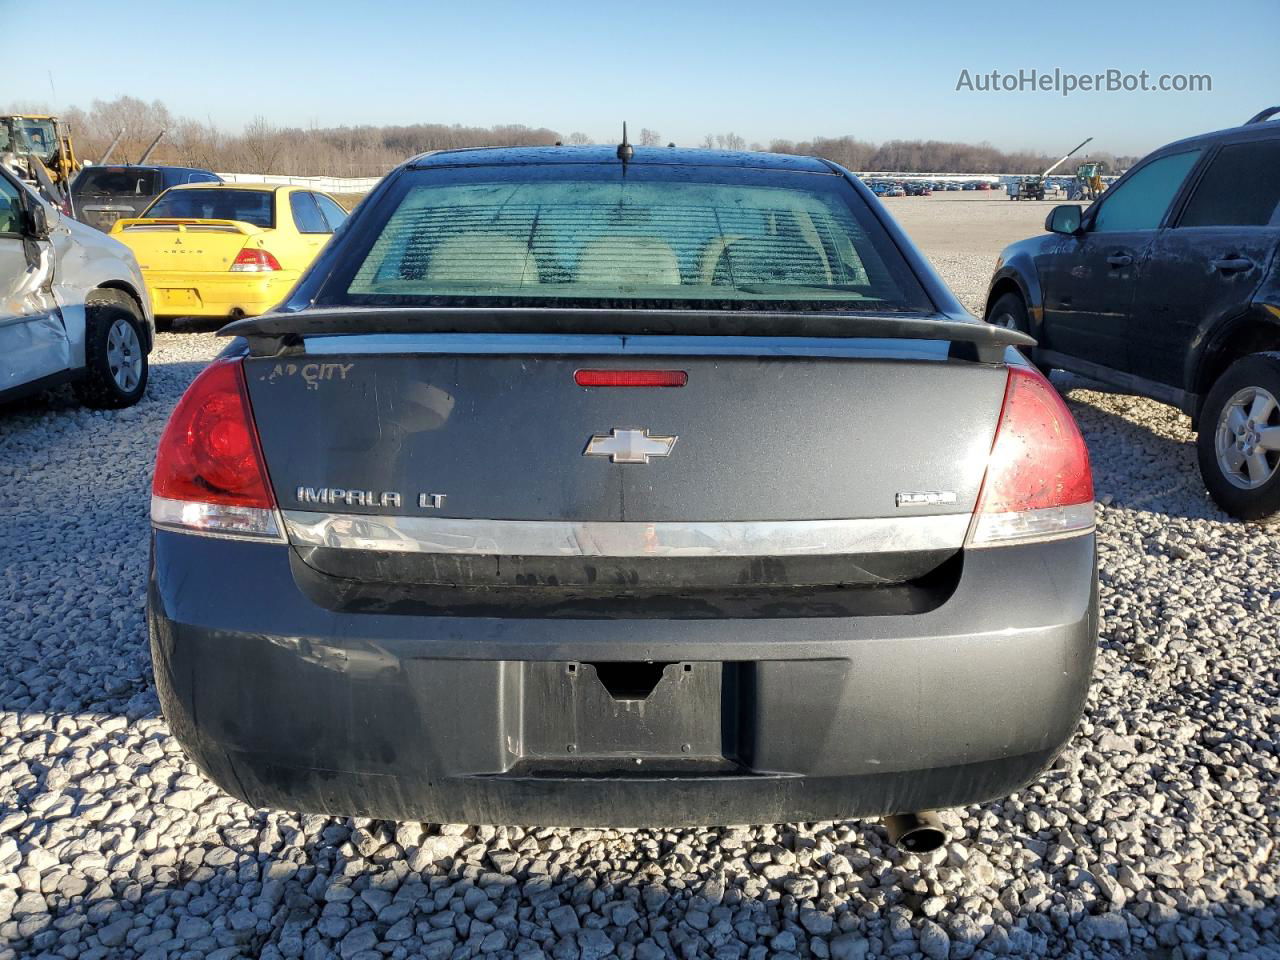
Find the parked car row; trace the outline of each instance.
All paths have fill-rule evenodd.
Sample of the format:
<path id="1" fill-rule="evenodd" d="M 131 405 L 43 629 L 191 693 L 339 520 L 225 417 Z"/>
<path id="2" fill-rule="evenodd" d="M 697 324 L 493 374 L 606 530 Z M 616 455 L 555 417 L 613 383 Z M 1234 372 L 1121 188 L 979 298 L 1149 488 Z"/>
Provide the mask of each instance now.
<path id="1" fill-rule="evenodd" d="M 297 186 L 225 184 L 211 171 L 173 166 L 97 166 L 84 168 L 72 183 L 72 207 L 83 220 L 75 219 L 8 171 L 0 174 L 0 401 L 70 380 L 84 403 L 102 407 L 128 406 L 144 395 L 154 334 L 179 316 L 237 317 L 261 314 L 282 300 L 348 214 L 332 197 Z"/>
<path id="2" fill-rule="evenodd" d="M 878 197 L 900 197 L 905 195 L 905 189 L 902 184 L 888 181 L 876 181 L 867 181 L 868 188 Z"/>
<path id="3" fill-rule="evenodd" d="M 266 185 L 226 184 L 213 171 L 180 166 L 146 165 L 85 166 L 71 183 L 72 210 L 77 218 L 116 237 L 136 254 L 153 303 L 158 329 L 166 329 L 174 317 L 235 317 L 257 315 L 280 301 L 337 227 L 346 219 L 346 211 L 329 195 L 299 187 Z"/>
<path id="4" fill-rule="evenodd" d="M 935 192 L 988 191 L 1000 188 L 1001 184 L 985 180 L 960 181 L 956 180 L 937 181 L 919 180 L 895 180 L 874 179 L 866 181 L 868 188 L 878 197 L 928 196 Z"/>

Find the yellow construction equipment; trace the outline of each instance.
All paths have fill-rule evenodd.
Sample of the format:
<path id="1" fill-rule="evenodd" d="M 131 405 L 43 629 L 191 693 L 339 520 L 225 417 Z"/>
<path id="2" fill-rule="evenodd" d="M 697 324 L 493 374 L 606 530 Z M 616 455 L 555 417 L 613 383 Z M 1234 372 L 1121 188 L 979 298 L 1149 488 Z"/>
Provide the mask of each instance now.
<path id="1" fill-rule="evenodd" d="M 0 163 L 45 193 L 55 203 L 65 207 L 68 202 L 70 181 L 82 166 L 76 156 L 68 127 L 54 115 L 0 115 Z"/>
<path id="2" fill-rule="evenodd" d="M 1100 161 L 1086 161 L 1077 167 L 1076 176 L 1083 198 L 1091 201 L 1097 198 L 1106 189 L 1102 178 L 1108 171 L 1107 163 Z"/>
<path id="3" fill-rule="evenodd" d="M 1093 140 L 1092 136 L 1079 144 L 1037 176 L 1022 177 L 1007 188 L 1009 198 L 1013 200 L 1044 200 L 1046 191 L 1045 178 L 1080 149 Z"/>

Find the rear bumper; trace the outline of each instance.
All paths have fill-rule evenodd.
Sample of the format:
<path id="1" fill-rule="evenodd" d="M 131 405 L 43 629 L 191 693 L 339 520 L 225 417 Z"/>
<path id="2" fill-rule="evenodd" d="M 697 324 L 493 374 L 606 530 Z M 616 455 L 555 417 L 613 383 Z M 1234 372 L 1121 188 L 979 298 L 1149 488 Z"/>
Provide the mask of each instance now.
<path id="1" fill-rule="evenodd" d="M 1070 737 L 1083 707 L 1093 665 L 1097 622 L 1094 537 L 968 552 L 955 593 L 931 612 L 905 616 L 672 619 L 531 619 L 340 612 L 320 606 L 298 589 L 292 549 L 157 531 L 153 540 L 149 614 L 155 674 L 165 716 L 189 755 L 220 787 L 254 805 L 391 819 L 543 825 L 643 826 L 822 820 L 941 808 L 1007 795 L 1035 777 Z M 598 676 L 596 664 L 649 661 L 668 664 L 648 701 L 613 699 Z"/>
<path id="2" fill-rule="evenodd" d="M 275 271 L 264 273 L 228 272 L 178 271 L 144 271 L 144 277 L 151 296 L 155 315 L 162 317 L 183 316 L 225 317 L 237 313 L 246 316 L 255 316 L 267 312 L 285 298 L 299 276 L 298 271 Z"/>

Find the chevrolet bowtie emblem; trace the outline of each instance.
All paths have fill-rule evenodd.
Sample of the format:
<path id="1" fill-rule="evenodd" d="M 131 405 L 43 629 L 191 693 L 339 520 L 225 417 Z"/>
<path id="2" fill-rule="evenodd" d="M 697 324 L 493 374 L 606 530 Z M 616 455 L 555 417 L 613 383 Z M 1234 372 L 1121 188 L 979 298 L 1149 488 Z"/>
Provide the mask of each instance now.
<path id="1" fill-rule="evenodd" d="M 678 436 L 650 436 L 647 429 L 621 429 L 613 428 L 608 435 L 595 435 L 590 438 L 583 455 L 588 456 L 609 457 L 612 462 L 628 464 L 647 464 L 651 457 L 668 457 L 677 440 Z"/>

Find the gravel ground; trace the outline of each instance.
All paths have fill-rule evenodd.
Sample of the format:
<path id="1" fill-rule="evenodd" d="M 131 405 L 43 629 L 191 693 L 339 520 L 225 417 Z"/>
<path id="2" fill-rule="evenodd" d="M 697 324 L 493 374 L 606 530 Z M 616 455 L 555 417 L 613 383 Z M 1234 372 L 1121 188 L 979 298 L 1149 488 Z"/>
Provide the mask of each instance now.
<path id="1" fill-rule="evenodd" d="M 353 821 L 253 810 L 222 795 L 187 762 L 160 717 L 150 677 L 143 613 L 149 475 L 154 445 L 175 398 L 219 346 L 208 331 L 161 335 L 147 400 L 131 410 L 104 414 L 81 410 L 62 392 L 0 411 L 0 854 L 0 960 L 15 956 L 353 958 L 552 956 L 558 960 L 693 958 L 1086 956 L 1173 958 L 1280 957 L 1280 560 L 1273 535 L 1227 520 L 1208 500 L 1198 479 L 1188 421 L 1164 405 L 1102 391 L 1085 380 L 1059 378 L 1090 444 L 1100 501 L 1102 635 L 1095 683 L 1081 728 L 1053 769 L 1013 798 L 948 814 L 954 842 L 929 857 L 903 856 L 873 823 L 823 823 L 686 831 L 565 830 Z M 998 244 L 1036 229 L 1040 206 L 938 204 L 912 199 L 890 204 L 966 302 L 978 306 Z M 929 239 L 974 229 L 973 250 Z"/>

